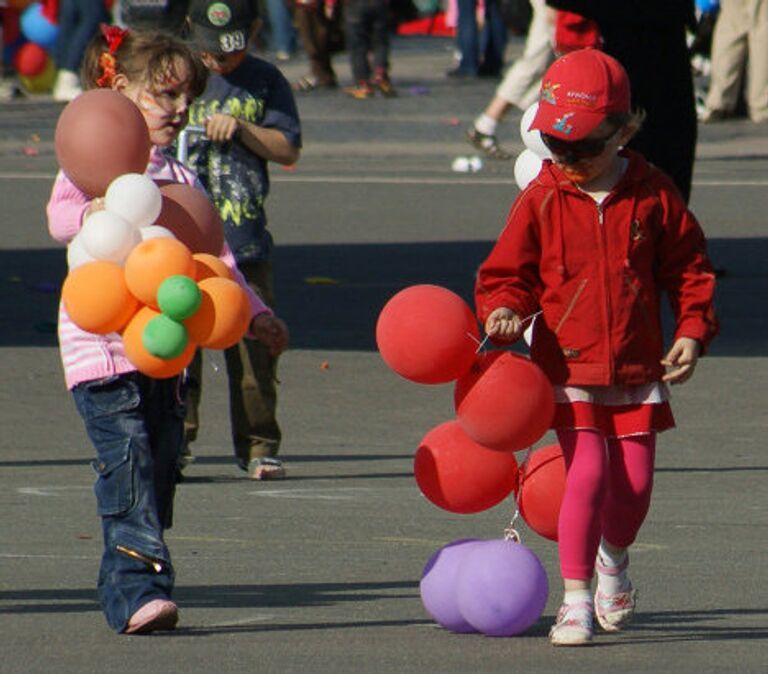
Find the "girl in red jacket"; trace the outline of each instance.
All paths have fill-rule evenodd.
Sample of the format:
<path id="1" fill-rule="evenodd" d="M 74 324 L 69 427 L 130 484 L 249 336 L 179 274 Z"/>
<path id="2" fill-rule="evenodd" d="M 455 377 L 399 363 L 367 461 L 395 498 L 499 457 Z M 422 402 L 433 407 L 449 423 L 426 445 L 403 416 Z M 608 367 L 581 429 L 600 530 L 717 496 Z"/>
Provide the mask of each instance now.
<path id="1" fill-rule="evenodd" d="M 666 383 L 682 383 L 691 377 L 699 357 L 718 330 L 713 308 L 715 279 L 701 228 L 670 179 L 635 153 L 623 148 L 640 126 L 643 115 L 631 112 L 629 82 L 621 64 L 598 50 L 586 49 L 567 54 L 554 62 L 543 78 L 538 112 L 530 128 L 539 130 L 553 156 L 514 203 L 504 231 L 477 275 L 476 300 L 478 314 L 488 335 L 498 342 L 514 342 L 521 334 L 526 318 L 541 310 L 532 330 L 531 356 L 553 382 L 557 402 L 554 426 L 566 461 L 567 480 L 559 521 L 559 550 L 565 597 L 549 637 L 554 645 L 582 645 L 592 641 L 594 615 L 605 631 L 620 631 L 633 617 L 637 593 L 627 575 L 628 552 L 648 511 L 652 486 L 656 433 L 674 426 Z M 660 316 L 660 294 L 666 291 L 676 320 L 674 341 L 665 356 Z M 590 588 L 594 568 L 597 572 L 597 589 L 593 600 Z"/>

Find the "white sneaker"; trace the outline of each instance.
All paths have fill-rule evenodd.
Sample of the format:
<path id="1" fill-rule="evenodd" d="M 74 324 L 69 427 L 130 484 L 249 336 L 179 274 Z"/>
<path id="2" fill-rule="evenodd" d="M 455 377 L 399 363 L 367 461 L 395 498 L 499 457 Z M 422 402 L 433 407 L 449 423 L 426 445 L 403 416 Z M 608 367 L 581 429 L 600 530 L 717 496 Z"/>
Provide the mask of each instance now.
<path id="1" fill-rule="evenodd" d="M 62 69 L 58 71 L 53 91 L 53 100 L 60 102 L 68 102 L 72 100 L 83 92 L 78 75 L 74 72 Z"/>

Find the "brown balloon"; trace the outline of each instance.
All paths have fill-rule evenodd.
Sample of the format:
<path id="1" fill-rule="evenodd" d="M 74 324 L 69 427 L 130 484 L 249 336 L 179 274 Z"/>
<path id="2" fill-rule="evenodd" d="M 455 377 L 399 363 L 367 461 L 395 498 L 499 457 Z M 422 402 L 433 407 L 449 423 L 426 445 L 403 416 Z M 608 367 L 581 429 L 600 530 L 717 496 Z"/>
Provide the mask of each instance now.
<path id="1" fill-rule="evenodd" d="M 223 224 L 216 208 L 204 192 L 190 185 L 177 183 L 160 184 L 160 190 L 162 197 L 162 208 L 155 224 L 165 227 L 169 230 L 194 253 L 207 253 L 217 256 L 221 255 L 224 243 Z"/>
<path id="2" fill-rule="evenodd" d="M 107 89 L 95 89 L 83 93 L 68 104 L 59 116 L 55 132 L 55 150 L 59 165 L 68 178 L 80 189 L 91 197 L 103 196 L 107 187 L 116 177 L 128 173 L 144 173 L 148 164 L 151 147 L 149 132 L 145 121 L 139 109 L 130 99 L 115 91 Z"/>

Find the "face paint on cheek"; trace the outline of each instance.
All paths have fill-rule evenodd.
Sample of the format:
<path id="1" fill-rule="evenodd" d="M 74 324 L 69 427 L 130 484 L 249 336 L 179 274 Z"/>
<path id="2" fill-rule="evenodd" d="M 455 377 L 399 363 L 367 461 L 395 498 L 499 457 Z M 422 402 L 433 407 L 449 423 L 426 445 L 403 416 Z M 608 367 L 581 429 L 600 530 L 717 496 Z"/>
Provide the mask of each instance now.
<path id="1" fill-rule="evenodd" d="M 137 104 L 142 112 L 150 132 L 154 130 L 160 129 L 166 125 L 166 119 L 168 114 L 157 102 L 155 98 L 151 94 L 144 92 L 139 97 Z"/>

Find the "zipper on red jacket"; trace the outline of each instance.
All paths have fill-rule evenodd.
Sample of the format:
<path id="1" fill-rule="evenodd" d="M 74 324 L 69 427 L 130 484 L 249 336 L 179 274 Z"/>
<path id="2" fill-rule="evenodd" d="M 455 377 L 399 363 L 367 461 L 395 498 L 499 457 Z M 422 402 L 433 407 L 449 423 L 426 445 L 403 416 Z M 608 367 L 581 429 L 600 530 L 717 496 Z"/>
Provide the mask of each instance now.
<path id="1" fill-rule="evenodd" d="M 611 316 L 612 312 L 610 298 L 609 278 L 607 261 L 606 242 L 604 227 L 604 201 L 596 204 L 597 208 L 599 236 L 601 247 L 601 260 L 605 298 L 604 305 L 605 319 L 606 339 L 608 346 L 608 354 L 609 382 L 613 382 L 614 375 L 613 352 L 612 336 L 610 327 L 612 324 Z"/>

